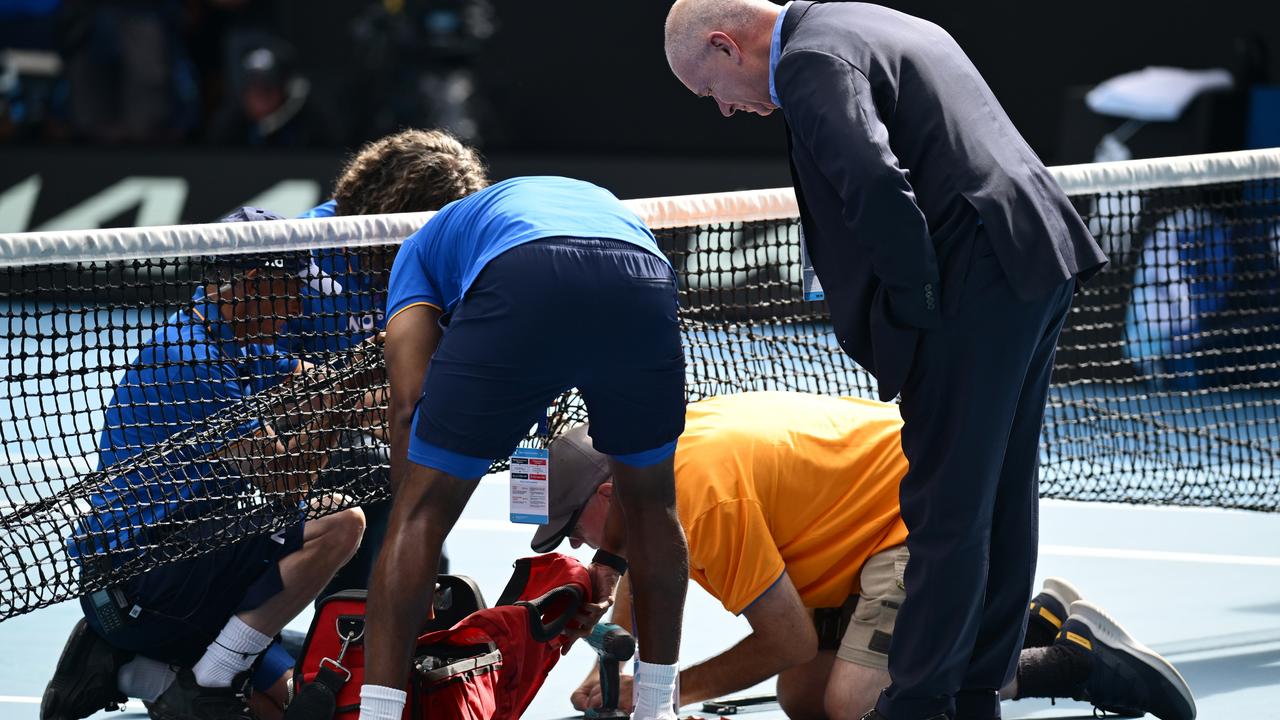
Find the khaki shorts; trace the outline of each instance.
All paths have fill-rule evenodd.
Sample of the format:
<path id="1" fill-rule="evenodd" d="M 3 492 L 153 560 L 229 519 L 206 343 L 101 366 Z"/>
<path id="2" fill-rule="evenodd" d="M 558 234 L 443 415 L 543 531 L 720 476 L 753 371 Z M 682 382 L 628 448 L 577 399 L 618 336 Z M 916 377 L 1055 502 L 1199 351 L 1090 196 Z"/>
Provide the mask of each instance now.
<path id="1" fill-rule="evenodd" d="M 856 600 L 837 651 L 837 658 L 858 665 L 878 669 L 887 669 L 889 649 L 899 608 L 905 598 L 904 575 L 909 555 L 905 544 L 886 549 L 869 558 L 863 567 L 860 578 L 860 594 L 855 598 L 850 597 L 850 605 Z"/>

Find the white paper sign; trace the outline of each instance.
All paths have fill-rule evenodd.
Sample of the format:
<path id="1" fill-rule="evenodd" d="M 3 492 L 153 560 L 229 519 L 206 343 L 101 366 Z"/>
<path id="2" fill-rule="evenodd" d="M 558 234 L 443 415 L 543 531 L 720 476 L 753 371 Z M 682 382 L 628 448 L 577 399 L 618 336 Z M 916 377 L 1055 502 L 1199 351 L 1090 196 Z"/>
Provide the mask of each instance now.
<path id="1" fill-rule="evenodd" d="M 819 301 L 825 299 L 825 293 L 810 261 L 807 245 L 802 228 L 799 228 L 802 274 L 802 286 L 803 298 L 807 301 Z"/>

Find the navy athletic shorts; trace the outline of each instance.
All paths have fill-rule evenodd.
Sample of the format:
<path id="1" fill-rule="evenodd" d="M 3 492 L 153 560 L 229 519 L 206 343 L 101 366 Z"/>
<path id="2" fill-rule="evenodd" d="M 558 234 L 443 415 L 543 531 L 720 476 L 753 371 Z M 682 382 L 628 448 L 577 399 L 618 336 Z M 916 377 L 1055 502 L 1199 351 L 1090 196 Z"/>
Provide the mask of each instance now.
<path id="1" fill-rule="evenodd" d="M 443 319 L 444 335 L 430 363 L 414 420 L 408 455 L 411 461 L 469 480 L 483 476 L 493 459 L 507 457 L 560 393 L 575 387 L 581 392 L 591 420 L 590 431 L 595 449 L 635 467 L 649 466 L 671 456 L 685 422 L 684 362 L 679 329 L 676 279 L 672 268 L 661 258 L 627 241 L 556 237 L 530 242 L 505 251 L 487 264 L 450 315 Z"/>
<path id="2" fill-rule="evenodd" d="M 116 596 L 124 600 L 123 621 L 108 630 L 95 607 L 94 595 L 82 596 L 81 603 L 90 626 L 113 646 L 159 660 L 188 667 L 201 657 L 233 614 L 256 608 L 284 589 L 278 565 L 280 560 L 301 548 L 303 543 L 303 523 L 298 523 L 276 533 L 252 536 L 202 555 L 161 565 L 116 586 Z M 137 618 L 128 617 L 135 606 Z M 211 522 L 209 532 L 216 531 Z"/>

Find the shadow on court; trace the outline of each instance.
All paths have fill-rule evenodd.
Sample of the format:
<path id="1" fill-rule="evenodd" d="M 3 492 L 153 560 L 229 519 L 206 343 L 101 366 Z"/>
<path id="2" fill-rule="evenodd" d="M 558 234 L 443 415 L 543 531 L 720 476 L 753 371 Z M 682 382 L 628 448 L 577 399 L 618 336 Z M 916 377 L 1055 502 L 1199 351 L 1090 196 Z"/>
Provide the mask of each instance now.
<path id="1" fill-rule="evenodd" d="M 1280 629 L 1273 629 L 1259 634 L 1260 639 L 1270 636 L 1271 640 L 1261 639 L 1251 642 L 1230 642 L 1218 648 L 1210 655 L 1184 659 L 1172 658 L 1199 700 L 1236 691 L 1274 686 L 1280 673 Z"/>

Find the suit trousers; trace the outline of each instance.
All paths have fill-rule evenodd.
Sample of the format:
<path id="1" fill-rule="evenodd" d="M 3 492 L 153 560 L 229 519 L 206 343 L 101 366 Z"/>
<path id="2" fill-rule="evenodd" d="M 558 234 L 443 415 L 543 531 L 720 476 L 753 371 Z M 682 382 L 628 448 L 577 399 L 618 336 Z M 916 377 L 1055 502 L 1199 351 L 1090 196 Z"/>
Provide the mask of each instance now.
<path id="1" fill-rule="evenodd" d="M 906 599 L 901 606 L 889 654 L 890 686 L 883 691 L 876 708 L 890 720 L 921 720 L 943 714 L 958 720 L 989 720 L 1000 717 L 998 690 L 1012 679 L 1021 646 L 1035 569 L 1038 535 L 1039 439 L 1057 341 L 1070 306 L 1076 280 L 1070 280 L 1043 297 L 1027 302 L 1017 297 L 980 226 L 969 240 L 959 243 L 942 263 L 964 263 L 965 268 L 946 267 L 948 277 L 965 280 L 943 284 L 944 325 L 922 333 L 901 397 L 902 443 L 910 467 L 900 486 L 901 511 L 907 527 L 910 558 L 905 574 Z"/>

